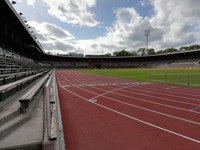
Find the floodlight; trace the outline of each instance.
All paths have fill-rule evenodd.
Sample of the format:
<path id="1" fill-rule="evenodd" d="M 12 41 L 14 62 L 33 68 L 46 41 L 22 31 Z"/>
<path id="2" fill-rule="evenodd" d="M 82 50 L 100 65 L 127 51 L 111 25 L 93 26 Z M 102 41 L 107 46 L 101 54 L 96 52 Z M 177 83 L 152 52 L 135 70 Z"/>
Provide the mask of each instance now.
<path id="1" fill-rule="evenodd" d="M 14 1 L 12 1 L 13 6 L 15 4 L 17 3 Z"/>
<path id="2" fill-rule="evenodd" d="M 152 30 L 144 30 L 144 34 L 146 37 L 146 48 L 148 51 L 148 36 L 150 36 L 150 31 Z"/>

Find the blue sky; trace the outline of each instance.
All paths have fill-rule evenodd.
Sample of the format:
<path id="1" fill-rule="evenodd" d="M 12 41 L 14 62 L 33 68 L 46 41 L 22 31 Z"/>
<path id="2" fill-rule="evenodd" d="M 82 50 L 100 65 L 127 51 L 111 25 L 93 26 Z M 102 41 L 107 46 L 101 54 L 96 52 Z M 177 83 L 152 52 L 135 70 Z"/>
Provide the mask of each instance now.
<path id="1" fill-rule="evenodd" d="M 145 47 L 145 41 L 144 30 L 148 29 L 152 30 L 149 37 L 149 47 L 153 48 L 156 50 L 163 49 L 169 47 L 179 47 L 191 44 L 199 44 L 200 40 L 200 1 L 198 0 L 148 0 L 16 0 L 17 4 L 14 5 L 17 12 L 22 12 L 24 17 L 32 28 L 31 29 L 38 38 L 43 47 L 46 52 L 50 52 L 54 54 L 59 53 L 67 54 L 69 52 L 80 52 L 86 54 L 97 54 L 112 53 L 119 50 L 125 49 L 131 51 L 136 51 L 140 48 Z"/>

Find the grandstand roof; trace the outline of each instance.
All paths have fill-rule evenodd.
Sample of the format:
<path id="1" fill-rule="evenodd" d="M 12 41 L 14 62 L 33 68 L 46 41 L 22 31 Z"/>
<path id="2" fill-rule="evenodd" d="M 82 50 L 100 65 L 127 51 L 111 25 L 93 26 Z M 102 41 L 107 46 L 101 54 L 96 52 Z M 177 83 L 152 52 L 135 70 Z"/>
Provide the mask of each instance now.
<path id="1" fill-rule="evenodd" d="M 23 40 L 24 45 L 23 48 L 20 49 L 20 51 L 24 51 L 26 53 L 30 53 L 28 54 L 34 58 L 34 57 L 38 57 L 42 54 L 44 54 L 44 53 L 41 46 L 35 37 L 31 32 L 28 27 L 26 23 L 22 18 L 21 16 L 22 14 L 20 13 L 18 14 L 13 7 L 9 0 L 1 0 L 0 3 L 0 21 L 1 25 L 7 28 L 7 30 L 17 35 L 20 35 Z M 9 41 L 9 38 L 8 39 Z"/>

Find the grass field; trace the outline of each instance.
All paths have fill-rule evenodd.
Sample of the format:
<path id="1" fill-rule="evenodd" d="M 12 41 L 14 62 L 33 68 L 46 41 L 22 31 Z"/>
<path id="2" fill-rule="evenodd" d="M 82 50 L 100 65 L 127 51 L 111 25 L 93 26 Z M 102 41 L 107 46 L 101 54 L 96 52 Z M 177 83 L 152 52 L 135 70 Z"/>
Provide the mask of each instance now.
<path id="1" fill-rule="evenodd" d="M 139 68 L 141 69 L 102 69 L 96 70 L 98 69 L 88 70 L 80 70 L 81 72 L 85 72 L 89 73 L 98 74 L 115 77 L 123 78 L 140 81 L 155 82 L 159 82 L 171 84 L 187 85 L 194 86 L 200 86 L 200 69 L 179 68 L 152 68 L 148 69 L 144 68 Z"/>

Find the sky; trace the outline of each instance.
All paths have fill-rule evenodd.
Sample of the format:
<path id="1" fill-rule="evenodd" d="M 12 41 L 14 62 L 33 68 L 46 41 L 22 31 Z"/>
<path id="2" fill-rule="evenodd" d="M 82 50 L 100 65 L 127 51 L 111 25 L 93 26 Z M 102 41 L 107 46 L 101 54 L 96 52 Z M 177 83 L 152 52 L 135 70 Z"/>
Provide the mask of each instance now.
<path id="1" fill-rule="evenodd" d="M 28 21 L 27 23 L 31 26 L 30 30 L 35 34 L 42 46 L 45 52 L 50 52 L 53 54 L 68 54 L 68 52 L 73 52 L 94 55 L 99 55 L 119 51 L 124 49 L 128 51 L 136 51 L 140 48 L 146 48 L 146 39 L 144 31 L 149 29 L 150 33 L 148 37 L 148 48 L 153 48 L 157 51 L 163 49 L 172 47 L 177 48 L 193 44 L 200 44 L 200 0 L 15 0 L 17 4 L 13 5 L 18 13 L 23 12 L 22 19 Z"/>

